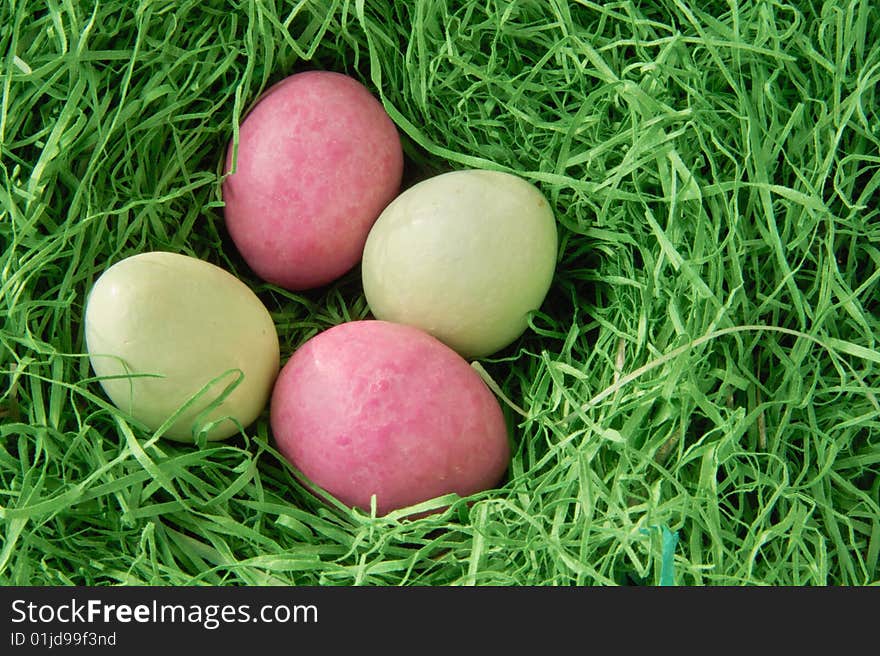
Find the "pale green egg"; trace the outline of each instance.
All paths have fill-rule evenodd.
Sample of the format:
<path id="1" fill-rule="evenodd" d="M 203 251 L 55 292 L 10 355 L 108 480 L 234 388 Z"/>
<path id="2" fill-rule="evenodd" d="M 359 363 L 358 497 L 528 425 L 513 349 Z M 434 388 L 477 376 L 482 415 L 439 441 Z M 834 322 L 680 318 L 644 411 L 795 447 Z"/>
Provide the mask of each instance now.
<path id="1" fill-rule="evenodd" d="M 194 441 L 201 430 L 208 440 L 224 440 L 255 420 L 267 404 L 279 367 L 279 345 L 276 329 L 267 309 L 248 286 L 221 268 L 196 258 L 165 252 L 149 252 L 126 258 L 107 269 L 96 281 L 89 295 L 85 315 L 85 339 L 92 367 L 101 380 L 102 387 L 114 405 L 151 430 L 159 429 L 181 406 L 191 401 L 163 435 L 178 441 Z"/>
<path id="2" fill-rule="evenodd" d="M 557 229 L 554 215 L 545 197 L 535 186 L 512 174 L 481 170 L 464 170 L 439 175 L 418 183 L 398 196 L 382 213 L 369 234 L 362 259 L 362 281 L 367 300 L 375 318 L 415 326 L 430 333 L 466 357 L 488 356 L 510 344 L 526 330 L 528 314 L 540 307 L 551 285 L 557 257 Z"/>

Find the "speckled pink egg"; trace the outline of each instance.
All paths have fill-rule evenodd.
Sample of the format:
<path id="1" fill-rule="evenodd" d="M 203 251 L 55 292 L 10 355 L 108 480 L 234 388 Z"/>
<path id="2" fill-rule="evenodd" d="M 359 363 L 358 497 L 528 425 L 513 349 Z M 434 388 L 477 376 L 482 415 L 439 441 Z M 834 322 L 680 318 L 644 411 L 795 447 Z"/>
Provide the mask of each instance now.
<path id="1" fill-rule="evenodd" d="M 510 455 L 505 422 L 498 401 L 467 361 L 434 337 L 410 326 L 368 319 L 338 325 L 315 336 L 296 351 L 283 368 L 275 384 L 271 402 L 271 427 L 280 452 L 308 479 L 348 505 L 368 510 L 375 493 L 378 513 L 383 514 L 452 492 L 464 496 L 494 487 L 500 481 L 508 465 Z"/>
<path id="2" fill-rule="evenodd" d="M 254 272 L 265 280 L 288 289 L 301 290 L 325 285 L 347 272 L 360 260 L 369 229 L 400 189 L 404 157 L 397 129 L 378 100 L 360 82 L 342 73 L 312 71 L 291 75 L 267 90 L 240 125 L 237 158 L 230 140 L 225 172 L 234 171 L 222 184 L 226 227 L 240 253 Z"/>

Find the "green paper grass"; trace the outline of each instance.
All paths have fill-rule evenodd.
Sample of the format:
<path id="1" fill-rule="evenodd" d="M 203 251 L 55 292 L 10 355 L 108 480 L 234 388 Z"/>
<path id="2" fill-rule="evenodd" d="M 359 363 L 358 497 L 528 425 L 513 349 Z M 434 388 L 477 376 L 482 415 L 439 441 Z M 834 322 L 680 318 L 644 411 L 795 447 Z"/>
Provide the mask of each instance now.
<path id="1" fill-rule="evenodd" d="M 863 585 L 880 583 L 880 210 L 880 8 L 868 0 L 813 2 L 593 2 L 476 0 L 244 2 L 11 1 L 0 4 L 0 583 L 7 585 L 667 585 Z M 514 454 L 508 477 L 499 488 L 466 499 L 446 498 L 422 506 L 441 511 L 412 522 L 401 512 L 382 518 L 315 500 L 275 450 L 266 415 L 230 442 L 185 446 L 156 439 L 130 423 L 106 400 L 84 354 L 82 319 L 86 294 L 99 274 L 117 260 L 147 250 L 171 250 L 215 262 L 247 282 L 272 311 L 285 359 L 310 336 L 337 323 L 369 316 L 357 270 L 324 289 L 298 295 L 262 283 L 244 265 L 224 233 L 219 187 L 223 150 L 258 93 L 289 73 L 316 68 L 350 73 L 378 95 L 401 132 L 407 157 L 406 184 L 452 168 L 479 167 L 513 172 L 538 185 L 551 201 L 560 225 L 560 257 L 552 290 L 524 336 L 509 348 L 475 365 L 500 396 L 512 427 Z"/>

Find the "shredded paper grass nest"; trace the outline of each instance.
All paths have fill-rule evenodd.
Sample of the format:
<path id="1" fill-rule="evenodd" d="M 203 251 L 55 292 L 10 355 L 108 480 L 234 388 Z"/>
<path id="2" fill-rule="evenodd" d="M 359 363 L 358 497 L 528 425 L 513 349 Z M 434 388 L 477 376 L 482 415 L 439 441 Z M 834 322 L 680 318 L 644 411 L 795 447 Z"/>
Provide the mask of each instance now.
<path id="1" fill-rule="evenodd" d="M 0 584 L 640 585 L 877 584 L 880 532 L 880 8 L 869 0 L 764 2 L 497 0 L 339 0 L 291 2 L 10 0 L 0 8 Z M 130 425 L 104 396 L 85 356 L 82 319 L 86 296 L 97 275 L 118 259 L 150 249 L 199 256 L 234 273 L 255 290 L 273 315 L 285 359 L 309 337 L 340 322 L 369 316 L 357 270 L 317 292 L 291 293 L 263 283 L 248 270 L 225 234 L 219 185 L 224 148 L 258 93 L 288 74 L 309 69 L 339 70 L 361 80 L 381 101 L 400 130 L 407 158 L 405 185 L 449 169 L 482 168 L 512 172 L 539 186 L 551 202 L 560 230 L 559 262 L 550 293 L 522 339 L 476 365 L 502 401 L 515 443 L 509 474 L 498 488 L 466 499 L 441 499 L 449 508 L 417 520 L 378 516 L 318 501 L 300 486 L 275 448 L 265 415 L 238 437 L 198 448 L 154 438 Z"/>

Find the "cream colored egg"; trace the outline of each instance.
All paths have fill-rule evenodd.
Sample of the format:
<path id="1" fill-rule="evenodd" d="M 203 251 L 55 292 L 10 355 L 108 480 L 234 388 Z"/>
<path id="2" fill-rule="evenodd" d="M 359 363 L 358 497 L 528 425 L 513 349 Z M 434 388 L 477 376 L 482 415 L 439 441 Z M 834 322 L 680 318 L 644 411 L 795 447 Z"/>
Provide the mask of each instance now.
<path id="1" fill-rule="evenodd" d="M 245 284 L 221 268 L 196 258 L 165 252 L 149 252 L 126 258 L 107 269 L 95 283 L 89 295 L 85 315 L 85 339 L 91 363 L 108 397 L 118 407 L 151 430 L 156 430 L 186 403 L 192 401 L 163 435 L 178 441 L 194 442 L 200 431 L 204 431 L 208 440 L 224 440 L 255 420 L 267 404 L 279 367 L 279 343 L 274 324 L 265 306 Z M 223 398 L 231 385 L 238 384 Z"/>
<path id="2" fill-rule="evenodd" d="M 480 170 L 466 170 L 437 175 L 406 190 L 384 210 L 368 235 L 362 262 L 362 282 L 367 300 L 375 318 L 420 327 L 467 357 L 487 356 L 509 345 L 526 330 L 528 313 L 541 307 L 554 275 L 557 251 L 557 230 L 554 215 L 545 197 L 535 186 L 512 174 Z"/>

